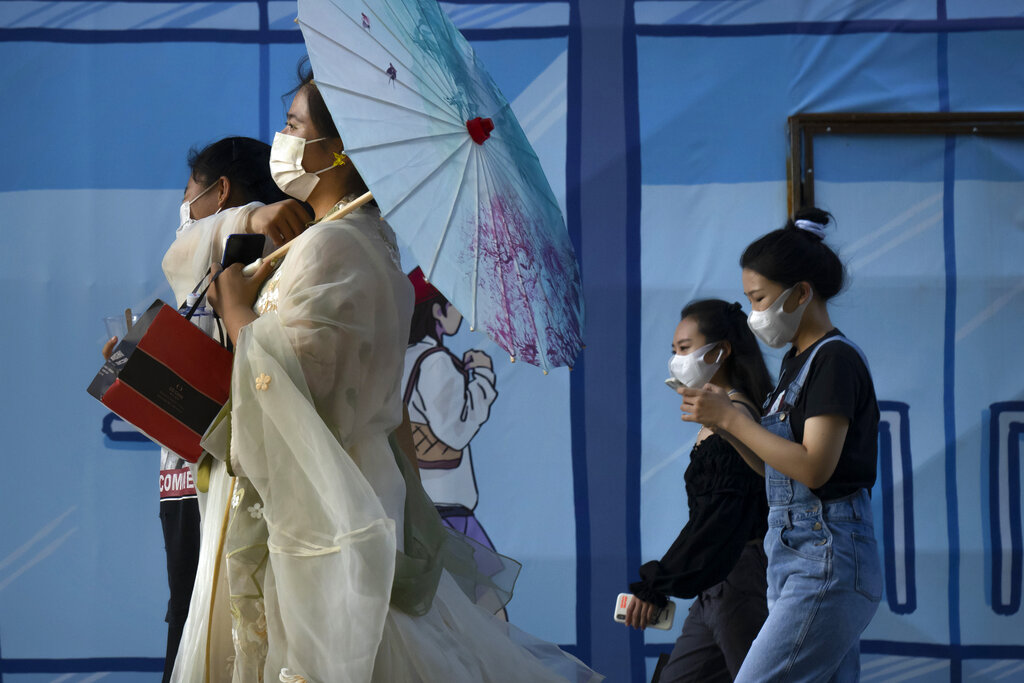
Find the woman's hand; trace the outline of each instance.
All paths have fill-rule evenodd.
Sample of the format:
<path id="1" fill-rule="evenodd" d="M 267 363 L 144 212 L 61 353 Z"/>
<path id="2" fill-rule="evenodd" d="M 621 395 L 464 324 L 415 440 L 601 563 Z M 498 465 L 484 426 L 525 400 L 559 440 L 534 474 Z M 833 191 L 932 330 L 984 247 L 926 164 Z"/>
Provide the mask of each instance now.
<path id="1" fill-rule="evenodd" d="M 254 209 L 249 217 L 248 231 L 255 234 L 265 234 L 278 248 L 293 239 L 304 231 L 312 217 L 299 201 L 292 199 L 288 199 Z"/>
<path id="2" fill-rule="evenodd" d="M 726 429 L 726 424 L 738 411 L 730 399 L 726 391 L 719 386 L 708 383 L 701 389 L 693 389 L 681 387 L 676 391 L 684 397 L 681 406 L 683 421 L 699 423 L 713 430 L 720 429 Z"/>
<path id="3" fill-rule="evenodd" d="M 221 269 L 220 265 L 215 263 L 211 265 L 211 284 L 207 293 L 209 303 L 223 320 L 232 343 L 237 343 L 237 336 L 240 329 L 258 317 L 253 308 L 263 284 L 274 270 L 270 261 L 264 261 L 252 276 L 246 276 L 242 274 L 243 264 L 235 264 L 226 269 Z"/>
<path id="4" fill-rule="evenodd" d="M 626 610 L 625 621 L 625 625 L 641 630 L 645 629 L 654 619 L 660 610 L 655 604 L 641 600 L 635 596 L 631 596 L 630 601 Z"/>
<path id="5" fill-rule="evenodd" d="M 465 352 L 463 358 L 464 368 L 467 370 L 480 367 L 490 369 L 492 369 L 492 359 L 483 351 L 473 349 Z"/>

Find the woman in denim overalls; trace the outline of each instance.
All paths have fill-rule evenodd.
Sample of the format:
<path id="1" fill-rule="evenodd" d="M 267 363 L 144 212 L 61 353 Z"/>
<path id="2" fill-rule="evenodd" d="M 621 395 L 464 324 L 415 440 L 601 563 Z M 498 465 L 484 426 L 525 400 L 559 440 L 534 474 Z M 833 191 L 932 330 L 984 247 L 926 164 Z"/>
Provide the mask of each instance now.
<path id="1" fill-rule="evenodd" d="M 763 342 L 777 348 L 793 344 L 784 361 L 779 385 L 771 395 L 760 425 L 713 387 L 683 390 L 683 419 L 711 426 L 733 444 L 751 467 L 764 474 L 770 510 L 766 543 L 769 617 L 751 647 L 736 679 L 748 683 L 859 680 L 859 637 L 875 613 L 881 594 L 881 568 L 873 529 L 869 493 L 875 478 L 878 411 L 867 363 L 861 351 L 832 325 L 825 302 L 843 288 L 843 265 L 822 239 L 829 214 L 812 208 L 799 214 L 783 228 L 752 242 L 741 258 L 743 285 L 752 307 L 748 325 Z"/>

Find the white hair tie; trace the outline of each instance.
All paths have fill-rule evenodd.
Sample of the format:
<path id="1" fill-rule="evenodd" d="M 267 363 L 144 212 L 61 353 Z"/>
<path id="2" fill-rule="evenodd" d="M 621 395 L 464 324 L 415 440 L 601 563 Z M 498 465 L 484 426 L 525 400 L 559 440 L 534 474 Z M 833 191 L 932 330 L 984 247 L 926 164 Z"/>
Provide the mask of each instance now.
<path id="1" fill-rule="evenodd" d="M 795 227 L 809 232 L 823 240 L 825 237 L 825 225 L 810 220 L 802 219 L 794 221 Z"/>

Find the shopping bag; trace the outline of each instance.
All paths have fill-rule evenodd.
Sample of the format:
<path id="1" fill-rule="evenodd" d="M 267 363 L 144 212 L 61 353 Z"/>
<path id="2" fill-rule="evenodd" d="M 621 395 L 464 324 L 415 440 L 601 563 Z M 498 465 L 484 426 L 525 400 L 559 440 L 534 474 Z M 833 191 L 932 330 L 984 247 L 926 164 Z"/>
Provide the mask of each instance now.
<path id="1" fill-rule="evenodd" d="M 191 462 L 196 462 L 203 452 L 198 442 L 228 399 L 232 366 L 232 354 L 173 308 L 158 299 L 128 332 L 88 387 L 88 392 L 121 418 L 133 425 L 153 440 Z"/>

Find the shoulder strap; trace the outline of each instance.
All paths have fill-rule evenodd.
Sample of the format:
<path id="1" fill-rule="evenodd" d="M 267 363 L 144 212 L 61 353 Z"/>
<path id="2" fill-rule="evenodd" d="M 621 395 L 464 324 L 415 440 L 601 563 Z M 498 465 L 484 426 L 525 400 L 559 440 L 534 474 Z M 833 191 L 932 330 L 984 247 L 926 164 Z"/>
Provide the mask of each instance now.
<path id="1" fill-rule="evenodd" d="M 441 351 L 445 351 L 444 347 L 438 345 L 427 350 L 421 354 L 414 363 L 407 382 L 403 396 L 403 401 L 407 406 L 411 399 L 413 391 L 417 384 L 422 363 L 428 356 Z"/>
<path id="2" fill-rule="evenodd" d="M 854 343 L 842 335 L 837 335 L 821 342 L 815 347 L 797 375 L 786 390 L 786 395 L 783 403 L 791 407 L 795 405 L 798 399 L 817 353 L 827 344 L 834 341 L 845 343 L 856 351 L 870 371 L 867 359 L 862 350 Z"/>

